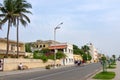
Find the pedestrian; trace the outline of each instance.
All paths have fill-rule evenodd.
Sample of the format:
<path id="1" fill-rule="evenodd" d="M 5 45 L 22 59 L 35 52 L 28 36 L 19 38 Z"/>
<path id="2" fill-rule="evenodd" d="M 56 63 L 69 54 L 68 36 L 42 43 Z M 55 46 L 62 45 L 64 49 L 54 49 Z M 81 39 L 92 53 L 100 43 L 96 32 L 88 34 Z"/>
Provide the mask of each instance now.
<path id="1" fill-rule="evenodd" d="M 74 64 L 77 64 L 79 62 L 76 60 L 75 59 Z"/>
<path id="2" fill-rule="evenodd" d="M 21 62 L 18 66 L 19 71 L 20 70 L 23 70 L 23 66 Z"/>
<path id="3" fill-rule="evenodd" d="M 81 64 L 81 60 L 78 60 L 78 66 L 82 65 Z"/>

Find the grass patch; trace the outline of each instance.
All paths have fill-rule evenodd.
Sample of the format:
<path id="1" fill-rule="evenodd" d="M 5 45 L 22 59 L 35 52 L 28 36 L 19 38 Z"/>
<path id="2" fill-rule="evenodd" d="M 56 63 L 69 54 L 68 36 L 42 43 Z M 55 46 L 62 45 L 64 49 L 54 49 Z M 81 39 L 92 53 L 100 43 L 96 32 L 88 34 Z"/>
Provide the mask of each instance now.
<path id="1" fill-rule="evenodd" d="M 116 65 L 116 63 L 112 63 L 111 65 Z"/>
<path id="2" fill-rule="evenodd" d="M 116 67 L 116 65 L 111 65 L 106 68 L 110 69 L 115 69 Z"/>
<path id="3" fill-rule="evenodd" d="M 97 74 L 92 78 L 95 79 L 113 79 L 115 76 L 115 72 L 101 72 Z"/>

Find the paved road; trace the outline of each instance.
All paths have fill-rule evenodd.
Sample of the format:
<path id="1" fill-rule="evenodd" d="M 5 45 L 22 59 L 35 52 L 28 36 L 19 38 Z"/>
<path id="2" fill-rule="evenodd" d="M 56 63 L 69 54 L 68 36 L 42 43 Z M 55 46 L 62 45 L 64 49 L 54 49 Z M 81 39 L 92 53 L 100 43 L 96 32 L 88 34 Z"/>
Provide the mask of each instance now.
<path id="1" fill-rule="evenodd" d="M 5 76 L 1 76 L 0 79 L 1 80 L 85 80 L 85 78 L 86 78 L 92 73 L 97 70 L 101 67 L 100 63 L 93 63 L 88 65 L 87 65 L 79 67 L 80 66 L 74 66 L 62 68 L 49 70 L 39 71 L 32 72 L 28 73 L 24 73 L 9 75 Z"/>

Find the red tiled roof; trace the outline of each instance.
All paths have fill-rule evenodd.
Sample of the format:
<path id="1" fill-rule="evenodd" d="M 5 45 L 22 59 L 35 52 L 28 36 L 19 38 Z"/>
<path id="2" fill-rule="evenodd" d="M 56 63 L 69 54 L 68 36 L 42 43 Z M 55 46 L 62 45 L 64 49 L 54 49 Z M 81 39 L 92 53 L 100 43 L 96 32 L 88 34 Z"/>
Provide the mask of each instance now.
<path id="1" fill-rule="evenodd" d="M 67 45 L 61 45 L 57 46 L 50 46 L 49 49 L 63 49 L 67 47 Z"/>

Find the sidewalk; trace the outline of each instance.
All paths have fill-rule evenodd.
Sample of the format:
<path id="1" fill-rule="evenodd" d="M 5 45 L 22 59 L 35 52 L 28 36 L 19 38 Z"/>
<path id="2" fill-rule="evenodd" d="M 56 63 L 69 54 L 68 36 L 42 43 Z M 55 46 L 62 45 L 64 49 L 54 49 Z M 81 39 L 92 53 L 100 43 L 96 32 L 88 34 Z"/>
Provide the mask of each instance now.
<path id="1" fill-rule="evenodd" d="M 115 78 L 112 80 L 120 80 L 120 61 L 117 61 L 117 65 L 115 70 L 114 70 L 116 74 Z"/>
<path id="2" fill-rule="evenodd" d="M 45 69 L 45 67 L 42 68 L 34 68 L 25 70 L 21 70 L 9 71 L 5 71 L 1 72 L 3 71 L 0 72 L 0 76 L 13 75 L 14 74 L 27 73 L 39 71 L 44 71 L 48 69 Z M 73 65 L 65 65 L 67 66 L 62 66 L 55 68 L 58 69 L 68 67 L 75 66 Z M 54 69 L 53 67 L 52 69 Z"/>
<path id="3" fill-rule="evenodd" d="M 0 76 L 12 75 L 15 74 L 26 73 L 38 71 L 43 71 L 47 69 L 44 68 L 36 68 L 32 69 L 22 70 L 8 71 L 0 72 Z"/>
<path id="4" fill-rule="evenodd" d="M 117 61 L 116 64 L 117 64 L 115 69 L 111 69 L 108 71 L 112 71 L 115 72 L 116 75 L 114 79 L 111 80 L 120 80 L 120 61 Z M 98 80 L 96 79 L 92 79 L 93 76 L 95 76 L 95 74 L 93 75 L 86 80 Z M 99 73 L 99 72 L 98 71 L 98 73 Z"/>

